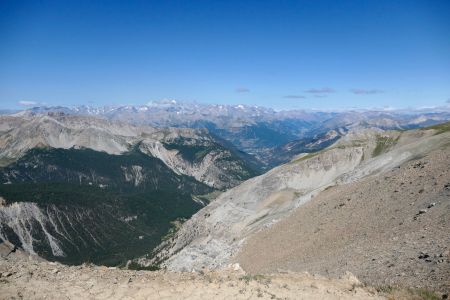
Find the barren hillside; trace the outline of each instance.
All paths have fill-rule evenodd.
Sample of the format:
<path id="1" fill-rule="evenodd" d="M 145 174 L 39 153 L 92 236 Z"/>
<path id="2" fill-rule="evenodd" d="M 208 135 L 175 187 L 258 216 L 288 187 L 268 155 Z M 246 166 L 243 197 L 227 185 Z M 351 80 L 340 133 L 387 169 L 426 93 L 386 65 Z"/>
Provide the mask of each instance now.
<path id="1" fill-rule="evenodd" d="M 247 271 L 254 273 L 270 273 L 278 270 L 305 271 L 331 276 L 336 276 L 349 270 L 364 282 L 376 285 L 400 285 L 412 287 L 425 287 L 444 291 L 450 288 L 450 156 L 450 149 L 445 147 L 413 160 L 390 171 L 345 185 L 331 187 L 297 209 L 292 215 L 269 228 L 261 231 L 249 238 L 235 259 Z"/>
<path id="2" fill-rule="evenodd" d="M 290 216 L 295 209 L 314 199 L 322 192 L 334 186 L 340 186 L 345 191 L 347 184 L 360 181 L 374 176 L 389 177 L 392 170 L 441 149 L 448 149 L 450 144 L 450 132 L 445 126 L 426 130 L 397 131 L 359 130 L 350 132 L 336 143 L 321 151 L 297 157 L 291 162 L 273 169 L 261 176 L 253 178 L 222 194 L 210 204 L 195 214 L 190 220 L 185 223 L 175 237 L 162 245 L 158 258 L 166 259 L 162 264 L 172 270 L 198 270 L 203 267 L 219 268 L 230 263 L 246 240 L 258 232 Z M 411 192 L 417 193 L 414 185 L 409 185 L 395 193 L 396 197 L 409 197 Z M 378 195 L 378 189 L 368 192 L 372 196 Z M 403 203 L 397 203 L 400 209 L 404 210 Z M 359 198 L 365 206 L 366 198 Z M 261 251 L 261 247 L 255 247 L 255 251 Z M 394 207 L 389 202 L 386 207 Z M 376 225 L 372 231 L 378 231 Z M 437 186 L 433 191 L 438 192 Z M 364 194 L 364 190 L 358 193 Z"/>

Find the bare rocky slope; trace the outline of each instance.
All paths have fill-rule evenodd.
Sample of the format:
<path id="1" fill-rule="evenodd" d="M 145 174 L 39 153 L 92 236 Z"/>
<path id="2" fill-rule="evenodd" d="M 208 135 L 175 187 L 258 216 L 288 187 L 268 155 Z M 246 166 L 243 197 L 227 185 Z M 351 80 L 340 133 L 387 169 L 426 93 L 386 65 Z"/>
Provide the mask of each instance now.
<path id="1" fill-rule="evenodd" d="M 197 213 L 182 227 L 174 238 L 162 245 L 157 259 L 170 270 L 199 270 L 203 268 L 220 268 L 243 257 L 242 264 L 252 271 L 268 270 L 263 262 L 253 268 L 251 258 L 256 252 L 265 253 L 264 243 L 253 243 L 251 247 L 244 247 L 249 254 L 242 256 L 238 253 L 247 242 L 251 243 L 264 228 L 268 228 L 291 215 L 295 208 L 303 209 L 308 202 L 317 203 L 317 197 L 330 192 L 329 188 L 345 190 L 348 185 L 366 178 L 389 176 L 393 169 L 406 168 L 406 164 L 422 157 L 447 154 L 435 154 L 441 149 L 447 151 L 450 146 L 450 135 L 448 124 L 424 130 L 398 131 L 387 131 L 367 129 L 350 132 L 336 143 L 317 153 L 300 156 L 290 163 L 276 168 L 261 176 L 251 179 L 219 196 L 215 201 Z M 400 202 L 395 202 L 396 197 L 412 198 L 417 188 L 408 182 L 402 191 L 399 187 L 397 192 L 387 190 L 390 194 L 384 196 L 386 210 L 378 211 L 384 217 L 379 217 L 372 212 L 363 216 L 375 218 L 370 228 L 372 234 L 380 234 L 385 216 L 394 217 L 399 214 L 395 224 L 402 222 L 403 210 L 413 210 L 412 218 L 417 217 L 421 224 L 423 217 L 419 211 L 435 201 L 437 215 L 429 221 L 428 227 L 433 227 L 429 238 L 423 241 L 436 242 L 432 250 L 423 246 L 425 259 L 433 255 L 445 255 L 445 239 L 442 243 L 437 241 L 442 235 L 442 231 L 448 230 L 448 195 L 442 194 L 434 200 L 424 199 L 413 206 Z M 424 285 L 438 288 L 445 287 L 445 269 L 449 265 L 444 257 L 434 259 L 446 261 L 443 265 L 444 270 L 438 271 L 436 276 L 438 283 Z M 436 193 L 447 193 L 442 190 L 444 181 L 448 179 L 448 173 L 435 175 L 442 177 L 435 188 Z M 330 212 L 330 221 L 343 209 L 333 208 Z M 270 256 L 264 257 L 273 272 L 277 261 L 270 265 Z M 412 226 L 410 232 L 405 225 L 405 234 L 412 234 L 416 227 Z M 356 230 L 342 233 L 350 235 L 353 240 Z M 363 197 L 356 201 L 364 204 L 367 199 Z M 397 269 L 390 267 L 388 277 Z M 310 255 L 314 256 L 314 247 L 310 246 Z M 354 192 L 364 196 L 365 190 Z M 421 243 L 409 250 L 420 248 Z M 326 261 L 324 256 L 322 262 L 325 269 Z M 345 265 L 335 271 L 339 272 L 344 269 Z M 413 256 L 412 252 L 407 254 L 409 258 Z M 265 243 L 272 244 L 269 238 Z M 285 245 L 288 252 L 290 244 Z M 370 193 L 379 193 L 376 189 Z M 379 260 L 385 263 L 389 259 Z M 285 247 L 281 242 L 278 247 Z M 141 263 L 149 263 L 142 259 Z M 393 226 L 389 223 L 383 226 Z M 413 240 L 419 237 L 414 235 Z M 387 247 L 386 252 L 392 249 Z"/>
<path id="2" fill-rule="evenodd" d="M 233 260 L 239 262 L 246 271 L 253 273 L 270 273 L 279 270 L 306 271 L 331 276 L 337 276 L 349 270 L 363 281 L 375 285 L 398 285 L 422 288 L 426 287 L 444 292 L 450 290 L 450 147 L 430 152 L 424 156 L 404 164 L 390 171 L 355 182 L 330 188 L 296 210 L 293 214 L 269 228 L 261 231 L 247 239 L 241 250 Z"/>
<path id="3" fill-rule="evenodd" d="M 136 271 L 87 265 L 75 266 L 70 267 L 56 263 L 50 263 L 36 257 L 26 255 L 19 250 L 6 256 L 11 249 L 5 245 L 0 243 L 0 299 L 209 299 L 344 299 L 387 299 L 373 288 L 364 287 L 353 275 L 347 274 L 339 279 L 329 279 L 319 276 L 312 276 L 306 273 L 300 274 L 291 273 L 262 276 L 253 276 L 247 275 L 238 268 L 231 268 L 217 272 L 187 273 Z"/>
<path id="4" fill-rule="evenodd" d="M 0 165 L 6 165 L 18 159 L 31 149 L 39 147 L 61 148 L 65 149 L 74 148 L 85 148 L 117 155 L 122 154 L 137 146 L 144 153 L 159 159 L 176 173 L 191 176 L 197 180 L 215 188 L 222 189 L 234 186 L 253 175 L 251 168 L 241 158 L 236 155 L 237 151 L 225 147 L 205 130 L 197 129 L 168 128 L 160 129 L 147 126 L 136 126 L 92 117 L 80 116 L 69 116 L 59 113 L 47 113 L 49 114 L 8 116 L 0 116 Z"/>

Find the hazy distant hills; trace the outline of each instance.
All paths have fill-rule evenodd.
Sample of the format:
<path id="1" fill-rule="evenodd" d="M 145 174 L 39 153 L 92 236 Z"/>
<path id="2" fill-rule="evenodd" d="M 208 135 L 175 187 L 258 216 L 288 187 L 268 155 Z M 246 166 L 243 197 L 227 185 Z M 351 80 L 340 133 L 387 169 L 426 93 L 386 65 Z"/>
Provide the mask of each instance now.
<path id="1" fill-rule="evenodd" d="M 237 105 L 214 105 L 178 102 L 174 100 L 166 100 L 139 106 L 97 107 L 84 106 L 72 107 L 37 107 L 18 113 L 23 115 L 38 114 L 45 114 L 49 112 L 61 112 L 72 115 L 85 115 L 101 117 L 109 120 L 137 124 L 150 125 L 156 127 L 166 127 L 205 128 L 218 137 L 229 142 L 239 150 L 252 155 L 256 160 L 257 167 L 264 169 L 269 169 L 277 165 L 288 161 L 298 154 L 322 149 L 337 139 L 342 134 L 334 135 L 334 132 L 340 133 L 355 128 L 408 129 L 428 126 L 450 120 L 450 110 L 446 108 L 434 109 L 385 111 L 381 110 L 361 110 L 333 112 L 293 110 L 279 111 L 259 106 Z M 335 136 L 329 139 L 331 135 Z"/>

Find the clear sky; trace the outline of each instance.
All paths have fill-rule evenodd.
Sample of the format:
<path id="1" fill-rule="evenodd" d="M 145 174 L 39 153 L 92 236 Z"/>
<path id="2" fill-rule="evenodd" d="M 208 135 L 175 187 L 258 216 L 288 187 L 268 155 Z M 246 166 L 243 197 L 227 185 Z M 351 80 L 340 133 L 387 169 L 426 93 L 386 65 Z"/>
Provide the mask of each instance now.
<path id="1" fill-rule="evenodd" d="M 152 100 L 171 99 L 208 103 L 251 104 L 280 108 L 400 107 L 440 106 L 450 103 L 450 1 L 404 1 L 384 0 L 326 1 L 315 0 L 303 1 L 230 1 L 163 0 L 159 1 L 92 1 L 0 0 L 0 108 L 17 108 L 32 104 L 63 105 L 91 104 L 97 105 L 144 104 Z"/>

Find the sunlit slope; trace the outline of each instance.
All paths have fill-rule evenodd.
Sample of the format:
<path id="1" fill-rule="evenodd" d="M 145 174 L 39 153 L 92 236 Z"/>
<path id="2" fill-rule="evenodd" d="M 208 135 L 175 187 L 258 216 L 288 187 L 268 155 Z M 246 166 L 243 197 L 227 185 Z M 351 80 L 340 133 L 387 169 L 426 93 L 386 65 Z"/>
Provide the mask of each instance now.
<path id="1" fill-rule="evenodd" d="M 384 131 L 377 129 L 365 129 L 350 132 L 336 143 L 319 152 L 298 157 L 290 163 L 278 167 L 261 176 L 251 179 L 221 195 L 212 203 L 200 211 L 182 227 L 175 239 L 163 247 L 160 253 L 161 258 L 168 258 L 164 264 L 170 269 L 181 270 L 197 269 L 206 266 L 212 268 L 220 267 L 229 263 L 247 237 L 272 224 L 289 216 L 295 208 L 311 200 L 328 187 L 357 181 L 365 177 L 385 173 L 407 162 L 421 157 L 435 150 L 448 147 L 450 142 L 450 132 L 431 128 L 426 130 L 396 131 Z"/>

